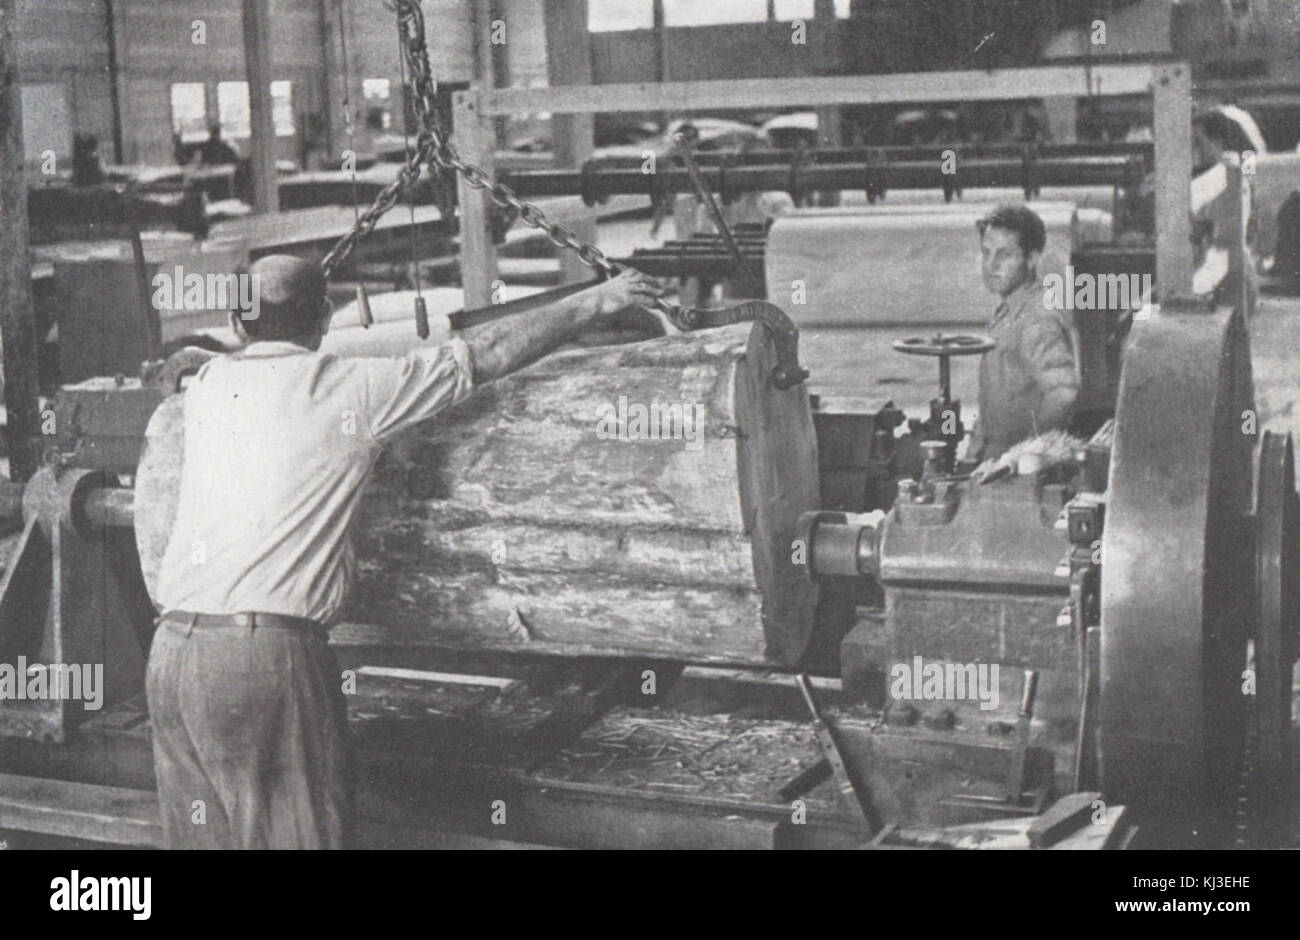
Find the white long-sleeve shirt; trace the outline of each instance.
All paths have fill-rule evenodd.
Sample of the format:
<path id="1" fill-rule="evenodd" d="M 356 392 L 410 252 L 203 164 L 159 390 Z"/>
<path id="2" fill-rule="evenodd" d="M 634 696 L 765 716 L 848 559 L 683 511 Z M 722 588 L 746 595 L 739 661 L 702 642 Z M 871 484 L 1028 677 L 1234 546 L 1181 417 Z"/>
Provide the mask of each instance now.
<path id="1" fill-rule="evenodd" d="M 473 377 L 468 348 L 458 338 L 393 359 L 345 359 L 285 342 L 257 342 L 240 353 L 207 362 L 189 385 L 184 398 L 184 457 L 176 518 L 159 574 L 157 598 L 163 609 L 209 614 L 274 613 L 330 623 L 343 605 L 353 580 L 354 566 L 350 529 L 367 478 L 384 443 L 395 434 L 446 409 L 469 394 Z"/>

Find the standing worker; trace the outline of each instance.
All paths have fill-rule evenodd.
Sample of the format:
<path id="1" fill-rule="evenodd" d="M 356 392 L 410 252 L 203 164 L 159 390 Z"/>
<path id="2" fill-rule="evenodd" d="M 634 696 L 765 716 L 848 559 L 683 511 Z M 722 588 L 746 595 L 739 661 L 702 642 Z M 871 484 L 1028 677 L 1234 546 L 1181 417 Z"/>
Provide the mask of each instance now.
<path id="1" fill-rule="evenodd" d="M 318 351 L 332 315 L 321 268 L 302 259 L 271 255 L 249 269 L 260 305 L 256 319 L 230 318 L 246 348 L 203 365 L 184 398 L 184 453 L 177 512 L 157 584 L 163 614 L 149 655 L 147 687 L 162 824 L 169 848 L 339 848 L 349 842 L 351 764 L 341 675 L 325 632 L 348 598 L 355 566 L 349 531 L 372 466 L 387 440 L 462 400 L 473 387 L 511 373 L 559 346 L 592 321 L 660 295 L 656 281 L 631 271 L 528 314 L 490 322 L 444 343 L 416 349 L 400 359 L 343 359 Z"/>
<path id="2" fill-rule="evenodd" d="M 997 346 L 982 357 L 979 378 L 979 414 L 968 456 L 981 461 L 995 460 L 1017 442 L 1068 426 L 1079 389 L 1073 331 L 1065 311 L 1047 308 L 1038 268 L 1046 242 L 1045 225 L 1037 214 L 1023 205 L 1001 205 L 977 224 L 980 235 L 982 274 L 985 286 L 1000 298 L 988 330 Z"/>

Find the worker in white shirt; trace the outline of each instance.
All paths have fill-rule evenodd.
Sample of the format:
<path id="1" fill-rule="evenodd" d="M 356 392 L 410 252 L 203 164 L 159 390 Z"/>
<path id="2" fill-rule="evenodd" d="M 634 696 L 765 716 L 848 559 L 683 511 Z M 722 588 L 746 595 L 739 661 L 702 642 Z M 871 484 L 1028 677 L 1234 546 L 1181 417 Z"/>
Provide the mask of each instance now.
<path id="1" fill-rule="evenodd" d="M 300 259 L 273 255 L 252 265 L 260 303 L 257 319 L 230 318 L 246 348 L 203 365 L 184 398 L 184 455 L 176 518 L 159 575 L 160 626 L 151 649 L 147 681 L 160 809 L 169 847 L 338 848 L 349 842 L 350 758 L 341 675 L 325 632 L 343 605 L 353 581 L 354 563 L 349 531 L 371 468 L 386 440 L 462 400 L 474 386 L 508 374 L 556 348 L 592 321 L 660 295 L 656 281 L 632 271 L 522 316 L 496 320 L 439 345 L 419 347 L 400 359 L 343 359 L 318 351 L 332 314 L 320 267 Z"/>

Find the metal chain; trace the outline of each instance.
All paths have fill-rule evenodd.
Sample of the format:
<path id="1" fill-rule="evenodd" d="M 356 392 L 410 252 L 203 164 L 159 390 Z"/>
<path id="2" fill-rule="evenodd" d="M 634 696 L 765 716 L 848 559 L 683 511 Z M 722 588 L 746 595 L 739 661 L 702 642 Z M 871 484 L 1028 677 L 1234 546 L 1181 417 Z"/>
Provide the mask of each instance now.
<path id="1" fill-rule="evenodd" d="M 426 43 L 423 13 L 417 0 L 394 0 L 403 53 L 411 78 L 415 110 L 420 124 L 416 146 L 395 180 L 382 190 L 347 235 L 341 238 L 321 262 L 327 278 L 335 267 L 352 253 L 359 241 L 371 232 L 380 218 L 396 204 L 403 191 L 417 183 L 425 166 L 456 173 L 475 189 L 486 190 L 495 205 L 513 210 L 525 224 L 543 231 L 549 240 L 558 247 L 574 251 L 582 263 L 613 278 L 631 268 L 613 262 L 593 244 L 583 241 L 562 225 L 548 221 L 539 206 L 521 200 L 507 184 L 492 181 L 483 169 L 463 161 L 438 124 L 436 90 Z M 661 298 L 649 302 L 680 326 L 682 322 L 682 309 Z"/>

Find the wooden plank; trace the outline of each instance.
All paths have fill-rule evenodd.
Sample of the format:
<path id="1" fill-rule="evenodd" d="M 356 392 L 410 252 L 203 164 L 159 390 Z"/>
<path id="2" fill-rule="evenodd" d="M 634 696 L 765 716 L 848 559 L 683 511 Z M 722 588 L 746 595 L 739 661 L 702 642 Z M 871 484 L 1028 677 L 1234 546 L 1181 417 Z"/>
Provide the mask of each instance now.
<path id="1" fill-rule="evenodd" d="M 1055 850 L 1109 850 L 1126 848 L 1136 831 L 1131 825 L 1126 807 L 1122 806 L 1108 806 L 1103 820 L 1096 824 L 1088 822 L 1077 830 L 1065 836 L 1049 848 Z"/>
<path id="2" fill-rule="evenodd" d="M 1100 799 L 1100 793 L 1086 791 L 1065 795 L 1034 821 L 1027 831 L 1031 845 L 1036 848 L 1047 848 L 1087 825 L 1094 811 L 1093 804 Z"/>
<path id="3" fill-rule="evenodd" d="M 1162 299 L 1187 294 L 1191 291 L 1194 267 L 1191 236 L 1192 123 L 1191 78 L 1189 65 L 1179 63 L 1155 67 L 1153 87 L 1155 162 L 1156 285 Z"/>
<path id="4" fill-rule="evenodd" d="M 944 827 L 901 827 L 894 830 L 878 847 L 909 846 L 921 848 L 979 850 L 1024 849 L 1030 848 L 1027 831 L 1035 817 L 1018 818 Z"/>
<path id="5" fill-rule="evenodd" d="M 363 666 L 356 670 L 357 676 L 468 686 L 494 688 L 503 693 L 508 693 L 521 688 L 524 684 L 521 680 L 503 677 L 452 673 L 377 666 Z"/>
<path id="6" fill-rule="evenodd" d="M 515 88 L 493 90 L 479 95 L 479 112 L 490 115 L 538 111 L 557 113 L 603 113 L 619 111 L 708 111 L 724 100 L 729 108 L 807 106 L 964 100 L 1001 100 L 1064 95 L 1076 96 L 1140 94 L 1151 89 L 1153 67 L 1148 65 L 1093 65 L 1089 70 L 1081 66 L 1055 66 L 1012 69 L 821 77 L 791 77 L 704 82 L 628 83 L 531 89 Z"/>
<path id="7" fill-rule="evenodd" d="M 38 414 L 38 384 L 36 332 L 30 268 L 27 197 L 18 60 L 17 0 L 1 0 L 0 5 L 0 220 L 0 348 L 0 369 L 6 413 L 3 439 L 9 462 L 9 478 L 14 481 L 25 481 L 37 468 Z"/>
<path id="8" fill-rule="evenodd" d="M 99 842 L 138 846 L 162 846 L 162 837 L 156 795 L 152 792 L 119 787 L 103 786 L 5 774 L 0 774 L 0 828 L 17 830 Z"/>

